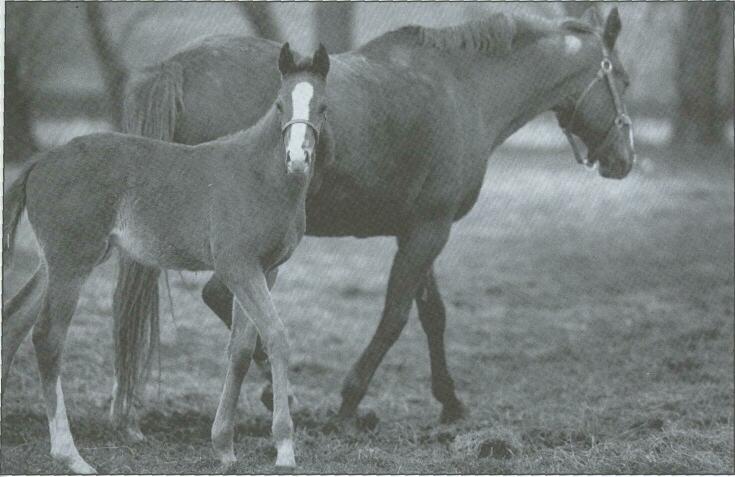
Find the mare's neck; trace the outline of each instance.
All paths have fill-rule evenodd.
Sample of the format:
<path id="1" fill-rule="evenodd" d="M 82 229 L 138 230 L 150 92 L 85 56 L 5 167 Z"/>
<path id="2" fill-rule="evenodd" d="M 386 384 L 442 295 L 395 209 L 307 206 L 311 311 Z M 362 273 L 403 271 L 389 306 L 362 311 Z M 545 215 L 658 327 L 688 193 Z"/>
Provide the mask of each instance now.
<path id="1" fill-rule="evenodd" d="M 465 82 L 470 89 L 477 92 L 477 103 L 481 109 L 485 124 L 494 134 L 492 146 L 494 148 L 536 116 L 553 108 L 569 96 L 576 84 L 581 71 L 579 59 L 572 58 L 570 53 L 565 50 L 564 35 L 560 32 L 543 37 L 531 44 L 502 57 L 483 56 L 479 53 L 471 60 L 464 63 L 468 73 L 461 81 Z"/>

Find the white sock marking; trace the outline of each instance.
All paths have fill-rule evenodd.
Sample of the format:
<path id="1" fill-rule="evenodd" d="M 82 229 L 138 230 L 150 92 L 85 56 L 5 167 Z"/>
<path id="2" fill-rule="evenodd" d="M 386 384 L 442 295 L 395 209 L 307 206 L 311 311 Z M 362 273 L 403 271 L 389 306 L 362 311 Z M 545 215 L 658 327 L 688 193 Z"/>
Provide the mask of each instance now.
<path id="1" fill-rule="evenodd" d="M 298 119 L 309 120 L 310 104 L 314 91 L 313 86 L 308 82 L 300 82 L 294 88 L 292 92 L 293 115 L 292 120 Z M 304 155 L 302 148 L 305 139 L 307 128 L 305 124 L 298 123 L 291 126 L 290 133 L 289 142 L 287 146 L 287 150 L 293 160 L 302 160 Z"/>

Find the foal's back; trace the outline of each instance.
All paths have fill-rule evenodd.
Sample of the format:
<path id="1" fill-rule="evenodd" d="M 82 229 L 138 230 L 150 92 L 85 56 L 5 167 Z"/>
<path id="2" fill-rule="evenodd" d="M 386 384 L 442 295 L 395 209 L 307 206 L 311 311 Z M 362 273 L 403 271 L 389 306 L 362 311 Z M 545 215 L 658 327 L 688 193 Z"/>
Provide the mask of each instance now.
<path id="1" fill-rule="evenodd" d="M 208 187 L 212 182 L 208 158 L 196 148 L 114 133 L 86 135 L 39 155 L 26 185 L 29 219 L 45 252 L 67 255 L 72 251 L 80 262 L 95 262 L 101 260 L 113 245 L 118 245 L 143 263 L 174 268 L 200 269 L 207 264 L 207 233 Z"/>

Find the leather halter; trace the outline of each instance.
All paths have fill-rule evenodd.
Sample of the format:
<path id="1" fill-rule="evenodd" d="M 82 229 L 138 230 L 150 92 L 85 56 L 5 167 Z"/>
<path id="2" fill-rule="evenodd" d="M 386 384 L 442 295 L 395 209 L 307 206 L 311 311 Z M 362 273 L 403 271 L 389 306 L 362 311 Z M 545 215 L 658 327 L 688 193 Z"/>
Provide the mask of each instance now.
<path id="1" fill-rule="evenodd" d="M 318 139 L 319 135 L 319 130 L 316 125 L 312 122 L 306 119 L 292 119 L 284 124 L 282 127 L 282 135 L 285 134 L 287 128 L 295 124 L 304 124 L 312 129 L 317 139 Z"/>
<path id="2" fill-rule="evenodd" d="M 632 121 L 628 115 L 626 108 L 615 85 L 613 75 L 613 65 L 607 48 L 603 46 L 603 57 L 600 67 L 595 77 L 588 85 L 576 101 L 571 118 L 563 125 L 557 114 L 557 118 L 560 127 L 566 136 L 573 150 L 577 162 L 588 167 L 593 167 L 596 161 L 583 158 L 571 129 L 574 125 L 578 111 L 592 89 L 599 81 L 604 80 L 611 95 L 616 111 L 616 115 L 601 144 L 587 155 L 592 158 L 598 156 L 612 145 L 618 134 L 614 134 L 627 128 L 627 134 L 630 147 L 634 152 L 634 146 L 632 128 Z"/>

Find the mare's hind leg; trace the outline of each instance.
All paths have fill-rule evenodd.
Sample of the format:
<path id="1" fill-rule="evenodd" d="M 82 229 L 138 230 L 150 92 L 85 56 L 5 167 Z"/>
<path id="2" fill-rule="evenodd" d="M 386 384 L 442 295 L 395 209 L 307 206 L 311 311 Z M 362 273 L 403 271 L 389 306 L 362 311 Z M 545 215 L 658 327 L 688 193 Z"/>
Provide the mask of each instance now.
<path id="1" fill-rule="evenodd" d="M 445 309 L 432 268 L 426 274 L 424 281 L 415 298 L 418 310 L 418 315 L 423 328 L 427 336 L 431 367 L 432 381 L 432 391 L 434 396 L 443 406 L 441 421 L 445 423 L 454 421 L 463 417 L 465 410 L 463 405 L 456 395 L 453 381 L 448 369 L 445 355 L 444 334 L 446 323 L 446 316 Z"/>
<path id="2" fill-rule="evenodd" d="M 18 348 L 36 321 L 41 309 L 43 292 L 47 277 L 45 266 L 41 263 L 30 279 L 3 308 L 2 331 L 2 382 L 7 384 L 7 379 L 14 356 Z M 3 385 L 3 392 L 7 387 Z"/>
<path id="3" fill-rule="evenodd" d="M 51 457 L 65 465 L 74 473 L 86 474 L 95 473 L 95 469 L 85 462 L 79 454 L 70 431 L 59 374 L 62 354 L 68 328 L 75 310 L 81 288 L 88 274 L 84 273 L 72 273 L 55 269 L 50 264 L 47 291 L 43 301 L 40 316 L 33 330 L 33 340 L 48 418 L 51 444 Z"/>

